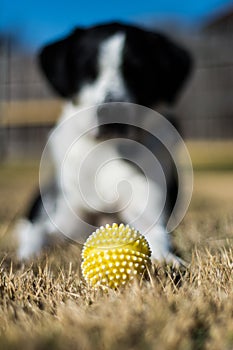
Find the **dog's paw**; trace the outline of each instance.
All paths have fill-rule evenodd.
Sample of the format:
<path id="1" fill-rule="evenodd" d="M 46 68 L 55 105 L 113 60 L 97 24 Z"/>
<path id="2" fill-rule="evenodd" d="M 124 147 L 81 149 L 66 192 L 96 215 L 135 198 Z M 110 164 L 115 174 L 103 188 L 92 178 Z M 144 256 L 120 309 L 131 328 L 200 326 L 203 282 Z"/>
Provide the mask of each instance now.
<path id="1" fill-rule="evenodd" d="M 18 244 L 17 256 L 19 260 L 26 260 L 39 253 L 43 245 L 44 238 L 40 228 L 35 225 L 32 224 L 29 220 L 25 219 L 20 219 L 16 224 L 15 228 L 13 233 L 16 237 Z"/>
<path id="2" fill-rule="evenodd" d="M 188 267 L 188 263 L 186 262 L 181 258 L 170 251 L 167 251 L 162 253 L 158 256 L 159 255 L 154 255 L 152 250 L 152 255 L 151 257 L 152 263 L 156 264 L 160 263 L 159 264 L 163 263 L 167 265 L 171 265 L 173 267 L 178 269 L 181 268 L 186 268 Z"/>
<path id="3" fill-rule="evenodd" d="M 165 258 L 164 256 L 164 260 L 166 264 L 168 264 L 172 265 L 172 267 L 176 268 L 180 268 L 185 267 L 185 269 L 188 265 L 187 262 L 186 262 L 181 258 L 174 254 L 170 252 L 169 252 Z"/>

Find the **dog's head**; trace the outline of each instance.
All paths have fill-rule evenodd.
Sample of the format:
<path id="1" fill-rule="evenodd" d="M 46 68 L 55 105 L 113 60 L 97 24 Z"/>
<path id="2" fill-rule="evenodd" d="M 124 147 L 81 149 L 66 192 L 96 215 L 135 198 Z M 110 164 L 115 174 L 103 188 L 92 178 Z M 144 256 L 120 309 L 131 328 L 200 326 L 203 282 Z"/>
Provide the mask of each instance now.
<path id="1" fill-rule="evenodd" d="M 112 23 L 83 29 L 77 28 L 67 37 L 46 46 L 40 53 L 40 64 L 48 80 L 57 93 L 66 98 L 78 101 L 82 104 L 91 105 L 99 103 L 121 101 L 132 102 L 151 107 L 161 102 L 170 103 L 174 101 L 189 73 L 191 65 L 190 55 L 183 49 L 163 35 L 120 23 Z"/>

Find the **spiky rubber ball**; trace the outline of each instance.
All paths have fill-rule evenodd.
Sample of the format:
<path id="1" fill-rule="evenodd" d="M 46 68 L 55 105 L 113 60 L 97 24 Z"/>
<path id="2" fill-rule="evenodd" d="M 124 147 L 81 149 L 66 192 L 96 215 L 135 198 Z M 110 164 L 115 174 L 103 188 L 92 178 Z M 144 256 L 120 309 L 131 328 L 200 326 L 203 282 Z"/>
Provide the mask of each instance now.
<path id="1" fill-rule="evenodd" d="M 87 283 L 92 287 L 102 286 L 116 289 L 135 279 L 143 276 L 147 267 L 152 262 L 150 261 L 151 251 L 149 245 L 145 237 L 136 230 L 128 225 L 120 224 L 119 226 L 115 222 L 112 226 L 108 224 L 104 227 L 102 226 L 90 235 L 84 245 L 82 252 L 82 263 L 81 267 L 83 275 Z"/>

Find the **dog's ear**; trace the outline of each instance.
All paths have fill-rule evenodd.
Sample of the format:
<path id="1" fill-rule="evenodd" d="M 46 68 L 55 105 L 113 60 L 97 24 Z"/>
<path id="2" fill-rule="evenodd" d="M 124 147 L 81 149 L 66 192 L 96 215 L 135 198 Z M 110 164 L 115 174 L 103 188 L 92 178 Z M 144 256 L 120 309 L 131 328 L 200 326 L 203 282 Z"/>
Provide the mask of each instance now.
<path id="1" fill-rule="evenodd" d="M 154 58 L 154 62 L 156 63 L 156 67 L 159 67 L 159 71 L 155 72 L 155 78 L 156 80 L 156 75 L 160 77 L 160 91 L 162 100 L 169 103 L 173 103 L 176 99 L 184 83 L 188 77 L 192 67 L 192 58 L 188 51 L 170 40 L 166 37 L 159 34 L 151 35 L 151 46 L 154 40 L 154 48 L 153 52 Z"/>
<path id="2" fill-rule="evenodd" d="M 53 43 L 49 44 L 43 48 L 39 54 L 39 63 L 42 70 L 49 82 L 56 92 L 60 94 L 63 97 L 71 97 L 74 92 L 75 88 L 73 82 L 71 69 L 70 64 L 71 57 L 70 53 L 73 45 L 75 41 L 79 39 L 85 30 L 80 28 L 76 28 L 69 36 Z"/>
<path id="3" fill-rule="evenodd" d="M 151 32 L 143 29 L 134 28 L 128 31 L 125 52 L 125 59 L 123 67 L 124 74 L 126 78 L 127 83 L 140 104 L 154 107 L 162 102 L 169 103 L 173 103 L 181 89 L 191 70 L 192 64 L 191 56 L 186 50 L 175 43 L 164 35 L 155 32 Z"/>

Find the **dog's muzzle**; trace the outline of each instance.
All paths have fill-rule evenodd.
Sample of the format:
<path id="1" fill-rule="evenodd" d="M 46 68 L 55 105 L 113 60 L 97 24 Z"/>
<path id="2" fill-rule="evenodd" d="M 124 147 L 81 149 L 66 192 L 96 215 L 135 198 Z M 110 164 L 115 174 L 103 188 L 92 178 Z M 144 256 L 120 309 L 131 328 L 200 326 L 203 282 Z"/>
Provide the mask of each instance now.
<path id="1" fill-rule="evenodd" d="M 99 125 L 97 135 L 98 138 L 102 138 L 125 137 L 129 135 L 130 127 L 129 122 L 132 118 L 131 113 L 132 115 L 131 105 L 121 101 L 120 102 L 113 101 L 106 103 L 104 103 L 97 108 L 97 117 Z"/>

